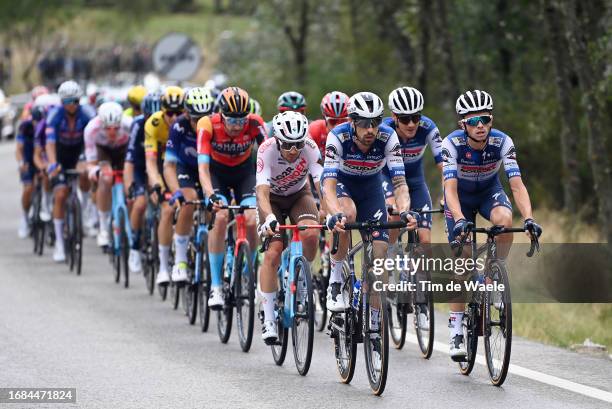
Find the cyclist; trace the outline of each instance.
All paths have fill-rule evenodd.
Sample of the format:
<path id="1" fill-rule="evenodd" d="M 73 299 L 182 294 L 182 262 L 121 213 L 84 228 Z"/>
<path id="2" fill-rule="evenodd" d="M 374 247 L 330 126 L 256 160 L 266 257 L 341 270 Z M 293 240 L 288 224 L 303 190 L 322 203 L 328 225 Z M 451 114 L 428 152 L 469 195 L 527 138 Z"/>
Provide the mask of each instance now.
<path id="1" fill-rule="evenodd" d="M 219 309 L 224 304 L 221 277 L 224 254 L 224 240 L 229 214 L 227 210 L 219 211 L 219 204 L 228 204 L 231 199 L 230 189 L 232 189 L 237 203 L 243 205 L 255 205 L 255 167 L 251 153 L 254 141 L 261 145 L 265 137 L 264 124 L 262 118 L 254 114 L 249 114 L 249 96 L 245 90 L 237 87 L 228 87 L 223 90 L 219 99 L 220 112 L 209 117 L 205 116 L 199 120 L 197 126 L 199 177 L 200 183 L 209 201 L 208 208 L 216 212 L 215 224 L 209 235 L 209 256 L 212 280 L 209 306 L 214 309 Z M 255 259 L 257 238 L 255 214 L 252 210 L 245 211 L 247 231 L 247 238 L 253 250 L 253 259 Z"/>
<path id="2" fill-rule="evenodd" d="M 28 218 L 34 187 L 34 177 L 36 172 L 36 168 L 34 162 L 34 156 L 35 130 L 38 123 L 42 120 L 44 113 L 44 107 L 34 104 L 29 107 L 29 119 L 22 120 L 19 125 L 16 141 L 16 148 L 15 155 L 18 165 L 22 187 L 21 202 L 23 213 L 18 230 L 18 237 L 22 239 L 28 237 L 30 230 Z"/>
<path id="3" fill-rule="evenodd" d="M 460 118 L 458 122 L 460 129 L 454 131 L 445 138 L 442 145 L 445 209 L 449 243 L 468 233 L 473 224 L 476 211 L 493 224 L 509 227 L 512 225 L 512 206 L 499 180 L 498 171 L 502 162 L 517 206 L 524 220 L 524 227 L 539 237 L 543 229 L 533 220 L 531 204 L 528 192 L 522 181 L 521 174 L 516 158 L 516 152 L 512 139 L 504 133 L 492 127 L 493 123 L 493 99 L 488 93 L 480 90 L 466 91 L 456 100 L 456 111 Z M 464 303 L 450 303 L 449 327 L 450 331 L 450 356 L 455 360 L 461 360 L 467 355 L 464 342 L 462 324 Z M 503 258 L 507 257 L 513 238 L 512 233 L 498 236 L 498 254 Z"/>
<path id="4" fill-rule="evenodd" d="M 142 85 L 137 85 L 129 88 L 127 95 L 127 99 L 129 106 L 124 112 L 124 115 L 131 118 L 135 118 L 137 116 L 142 114 L 141 105 L 143 100 L 147 93 L 147 89 Z"/>
<path id="5" fill-rule="evenodd" d="M 142 267 L 140 250 L 141 240 L 141 231 L 147 206 L 147 200 L 145 194 L 147 190 L 147 179 L 145 157 L 145 148 L 144 146 L 145 134 L 144 130 L 146 121 L 152 114 L 161 110 L 161 94 L 156 91 L 147 94 L 144 99 L 142 105 L 142 110 L 143 114 L 135 117 L 130 128 L 130 137 L 124 165 L 124 179 L 126 190 L 126 195 L 130 209 L 130 222 L 133 234 L 133 240 L 129 255 L 128 264 L 130 272 L 135 273 L 141 273 Z"/>
<path id="6" fill-rule="evenodd" d="M 83 150 L 84 144 L 83 132 L 91 117 L 81 110 L 79 102 L 82 92 L 80 87 L 76 82 L 69 80 L 59 85 L 58 92 L 62 105 L 53 109 L 48 116 L 45 129 L 46 143 L 45 147 L 48 161 L 47 172 L 50 176 L 55 195 L 53 210 L 54 227 L 56 239 L 53 257 L 54 261 L 61 262 L 65 261 L 63 234 L 64 216 L 65 211 L 64 206 L 69 193 L 66 184 L 66 179 L 63 171 L 76 168 Z M 79 182 L 82 195 L 83 209 L 87 208 L 89 196 L 89 185 L 87 176 L 84 172 Z"/>
<path id="7" fill-rule="evenodd" d="M 250 98 L 249 102 L 250 110 L 249 108 L 249 113 L 259 115 L 257 116 L 262 116 L 262 111 L 260 103 L 255 99 L 254 98 Z"/>
<path id="8" fill-rule="evenodd" d="M 260 280 L 264 317 L 264 324 L 262 330 L 262 339 L 267 343 L 276 340 L 278 336 L 274 311 L 277 288 L 277 272 L 283 247 L 282 237 L 275 227 L 284 221 L 284 215 L 289 215 L 291 223 L 301 225 L 316 224 L 318 220 L 318 211 L 308 180 L 308 175 L 312 175 L 318 191 L 322 168 L 319 163 L 320 157 L 316 144 L 308 136 L 308 121 L 305 116 L 297 112 L 286 111 L 275 116 L 273 122 L 275 137 L 266 140 L 258 149 L 256 183 L 259 235 L 272 237 L 263 262 Z M 305 230 L 300 233 L 305 258 L 311 263 L 316 255 L 319 232 L 315 230 Z"/>
<path id="9" fill-rule="evenodd" d="M 157 284 L 166 284 L 170 281 L 169 272 L 169 254 L 172 237 L 172 227 L 173 209 L 163 200 L 168 192 L 166 184 L 162 175 L 165 149 L 169 134 L 169 130 L 176 118 L 183 113 L 184 92 L 179 86 L 168 86 L 161 97 L 161 104 L 162 110 L 154 113 L 145 121 L 145 143 L 146 165 L 148 182 L 155 194 L 155 200 L 161 204 L 161 212 L 158 233 L 160 266 L 156 281 Z"/>
<path id="10" fill-rule="evenodd" d="M 364 221 L 375 219 L 384 222 L 388 221 L 381 179 L 381 170 L 386 164 L 391 174 L 397 204 L 402 220 L 410 223 L 409 229 L 417 226 L 409 211 L 409 198 L 399 141 L 393 128 L 381 124 L 384 107 L 379 97 L 372 92 L 359 92 L 350 98 L 348 110 L 351 121 L 336 127 L 328 134 L 323 179 L 323 197 L 328 214 L 326 223 L 328 227 L 341 233 L 337 254 L 331 256 L 331 271 L 327 299 L 327 308 L 333 312 L 341 312 L 347 307 L 341 295 L 342 275 L 342 262 L 346 256 L 348 247 L 348 234 L 341 229 L 345 221 Z M 388 231 L 376 229 L 373 233 L 374 243 L 374 258 L 383 258 L 387 252 Z"/>
<path id="11" fill-rule="evenodd" d="M 97 245 L 101 247 L 108 247 L 110 239 L 110 215 L 112 203 L 112 187 L 113 183 L 112 170 L 122 170 L 129 139 L 129 130 L 132 119 L 123 115 L 123 110 L 120 104 L 116 102 L 105 102 L 99 108 L 98 115 L 91 120 L 85 129 L 84 135 L 85 141 L 85 151 L 89 178 L 93 183 L 97 183 L 96 202 L 100 227 L 97 237 Z"/>
<path id="12" fill-rule="evenodd" d="M 323 159 L 325 153 L 326 138 L 329 132 L 336 126 L 349 121 L 347 109 L 349 96 L 339 91 L 332 91 L 324 96 L 321 102 L 320 108 L 324 119 L 315 120 L 309 124 L 309 137 L 313 139 L 318 146 Z"/>
<path id="13" fill-rule="evenodd" d="M 277 107 L 279 113 L 287 111 L 293 111 L 305 114 L 307 106 L 306 100 L 304 96 L 300 93 L 295 91 L 288 91 L 280 95 L 277 100 Z M 266 137 L 269 138 L 273 137 L 274 133 L 273 121 L 270 121 L 265 124 L 266 128 Z"/>
<path id="14" fill-rule="evenodd" d="M 30 95 L 31 99 L 25 104 L 23 108 L 20 116 L 20 120 L 23 121 L 31 118 L 31 111 L 37 97 L 42 95 L 49 94 L 48 88 L 42 85 L 37 85 L 31 90 Z"/>
<path id="15" fill-rule="evenodd" d="M 170 129 L 170 133 L 166 148 L 164 167 L 164 175 L 169 190 L 173 193 L 168 204 L 173 205 L 177 202 L 197 200 L 201 193 L 198 171 L 198 162 L 196 129 L 198 121 L 203 117 L 212 114 L 214 100 L 209 89 L 197 87 L 189 90 L 186 94 L 184 102 L 185 113 L 178 118 Z M 172 270 L 172 282 L 187 281 L 187 248 L 193 220 L 193 206 L 186 206 L 181 208 L 176 222 L 174 239 L 175 249 L 175 263 Z"/>

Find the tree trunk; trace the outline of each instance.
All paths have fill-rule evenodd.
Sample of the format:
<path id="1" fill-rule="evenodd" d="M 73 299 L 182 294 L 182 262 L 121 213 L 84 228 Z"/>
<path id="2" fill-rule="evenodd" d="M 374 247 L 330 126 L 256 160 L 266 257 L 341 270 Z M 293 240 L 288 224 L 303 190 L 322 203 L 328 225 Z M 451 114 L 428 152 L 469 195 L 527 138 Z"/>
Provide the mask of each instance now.
<path id="1" fill-rule="evenodd" d="M 451 35 L 448 29 L 448 20 L 445 0 L 437 0 L 436 3 L 438 9 L 437 14 L 439 20 L 437 30 L 440 34 L 442 57 L 442 63 L 447 68 L 448 76 L 446 83 L 446 87 L 447 91 L 446 100 L 453 101 L 460 95 L 460 86 L 453 56 L 453 47 Z"/>
<path id="2" fill-rule="evenodd" d="M 309 15 L 310 11 L 310 7 L 309 0 L 300 0 L 297 32 L 297 36 L 288 19 L 285 7 L 281 2 L 277 1 L 273 3 L 283 25 L 283 29 L 288 39 L 292 49 L 294 58 L 294 62 L 296 66 L 296 82 L 301 86 L 307 83 L 307 53 L 306 42 L 310 21 Z M 293 7 L 293 3 L 288 7 Z"/>
<path id="3" fill-rule="evenodd" d="M 411 38 L 405 33 L 396 20 L 395 13 L 401 10 L 403 6 L 402 1 L 392 0 L 383 0 L 374 9 L 377 13 L 377 20 L 385 23 L 379 25 L 381 38 L 394 44 L 397 54 L 400 58 L 403 66 L 402 72 L 408 74 L 415 72 L 415 65 L 414 50 Z M 408 81 L 414 81 L 414 79 L 409 77 L 404 77 L 403 80 Z"/>
<path id="4" fill-rule="evenodd" d="M 429 24 L 421 24 L 420 31 L 421 34 L 420 39 L 420 65 L 419 63 L 420 71 L 418 77 L 418 88 L 426 99 L 428 97 L 427 90 L 429 63 L 430 32 Z M 420 21 L 424 22 L 428 20 L 431 15 L 431 4 L 429 0 L 419 0 L 419 11 Z"/>
<path id="5" fill-rule="evenodd" d="M 612 244 L 612 192 L 612 182 L 610 164 L 606 142 L 606 135 L 604 129 L 608 129 L 605 125 L 607 117 L 596 95 L 596 87 L 601 81 L 599 70 L 592 69 L 595 64 L 589 53 L 588 47 L 592 44 L 588 35 L 592 27 L 584 27 L 595 23 L 591 20 L 588 24 L 578 21 L 576 14 L 578 3 L 574 0 L 564 4 L 564 16 L 567 23 L 567 32 L 569 47 L 579 79 L 579 83 L 582 93 L 582 99 L 588 119 L 587 127 L 589 162 L 593 176 L 595 194 L 598 200 L 598 213 L 604 236 L 608 242 Z"/>
<path id="6" fill-rule="evenodd" d="M 543 0 L 545 22 L 546 21 L 548 31 L 551 60 L 555 70 L 555 78 L 560 106 L 559 116 L 561 120 L 561 129 L 560 138 L 562 165 L 561 174 L 563 185 L 563 201 L 564 209 L 570 213 L 575 213 L 578 209 L 578 203 L 580 203 L 580 179 L 578 173 L 577 143 L 579 132 L 577 117 L 571 96 L 570 71 L 568 66 L 571 62 L 569 54 L 567 41 L 563 35 L 565 29 L 562 23 L 561 16 L 553 0 Z"/>
<path id="7" fill-rule="evenodd" d="M 507 0 L 498 0 L 496 8 L 497 16 L 497 21 L 495 25 L 495 30 L 497 33 L 498 42 L 497 40 L 501 73 L 504 81 L 508 83 L 510 80 L 511 69 L 513 56 L 507 45 L 506 35 L 507 25 L 505 19 L 508 18 L 508 5 Z"/>

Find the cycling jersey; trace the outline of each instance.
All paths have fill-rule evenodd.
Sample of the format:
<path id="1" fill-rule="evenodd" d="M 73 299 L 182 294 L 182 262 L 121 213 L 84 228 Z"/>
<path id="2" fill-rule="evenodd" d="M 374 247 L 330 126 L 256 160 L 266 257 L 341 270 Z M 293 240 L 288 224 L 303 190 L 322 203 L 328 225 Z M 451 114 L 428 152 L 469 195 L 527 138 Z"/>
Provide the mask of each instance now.
<path id="1" fill-rule="evenodd" d="M 412 183 L 424 182 L 423 161 L 423 157 L 428 144 L 431 148 L 434 158 L 436 164 L 442 162 L 441 149 L 442 141 L 439 130 L 434 122 L 426 116 L 422 115 L 418 128 L 414 137 L 406 140 L 398 137 L 401 148 L 407 182 L 410 188 Z M 383 123 L 396 130 L 396 125 L 392 118 L 384 118 Z"/>
<path id="2" fill-rule="evenodd" d="M 386 164 L 392 177 L 405 175 L 398 138 L 394 130 L 388 126 L 382 125 L 378 128 L 378 134 L 373 144 L 365 154 L 359 149 L 354 141 L 355 136 L 352 123 L 343 123 L 330 131 L 327 138 L 323 178 L 352 179 L 362 179 L 370 177 L 380 178 L 380 171 Z"/>
<path id="3" fill-rule="evenodd" d="M 458 192 L 477 193 L 485 191 L 499 182 L 498 172 L 502 162 L 508 178 L 516 177 L 521 175 L 516 159 L 516 152 L 511 137 L 496 129 L 491 129 L 486 146 L 483 150 L 475 150 L 468 145 L 466 133 L 462 130 L 457 130 L 448 135 L 444 140 L 442 144 L 443 172 L 444 180 L 458 178 Z"/>
<path id="4" fill-rule="evenodd" d="M 92 119 L 86 127 L 84 132 L 85 136 L 85 155 L 88 162 L 98 161 L 98 147 L 104 147 L 112 149 L 118 149 L 126 146 L 129 142 L 131 118 L 127 117 L 123 117 L 119 129 L 118 129 L 115 137 L 111 140 L 109 135 L 102 122 L 101 117 L 97 116 Z"/>
<path id="5" fill-rule="evenodd" d="M 317 145 L 320 151 L 322 157 L 324 157 L 327 136 L 329 132 L 326 125 L 326 121 L 324 119 L 320 119 L 314 121 L 309 124 L 308 132 L 310 137 Z"/>
<path id="6" fill-rule="evenodd" d="M 44 150 L 46 143 L 46 118 L 44 118 L 36 125 L 34 139 L 34 143 L 35 147 L 39 147 L 43 149 Z"/>
<path id="7" fill-rule="evenodd" d="M 69 116 L 63 106 L 59 106 L 51 109 L 47 117 L 46 126 L 46 140 L 60 145 L 71 146 L 81 146 L 83 143 L 84 128 L 92 118 L 79 106 L 74 116 L 75 120 L 74 124 L 71 128 L 68 120 Z"/>
<path id="8" fill-rule="evenodd" d="M 146 176 L 146 168 L 144 143 L 145 135 L 144 131 L 145 123 L 145 119 L 144 115 L 135 116 L 130 129 L 130 137 L 128 145 L 128 149 L 126 154 L 125 161 L 133 164 L 134 172 L 134 182 L 138 187 L 142 186 L 146 186 L 147 177 Z"/>
<path id="9" fill-rule="evenodd" d="M 23 145 L 23 161 L 27 163 L 33 164 L 33 157 L 35 138 L 35 123 L 31 120 L 23 120 L 19 125 L 18 131 L 16 139 L 17 143 Z"/>
<path id="10" fill-rule="evenodd" d="M 251 157 L 252 148 L 255 141 L 261 145 L 265 138 L 265 133 L 264 124 L 262 118 L 255 114 L 249 114 L 247 123 L 239 135 L 235 137 L 228 136 L 225 132 L 225 126 L 222 120 L 221 114 L 218 113 L 211 116 L 202 117 L 197 124 L 197 141 L 198 163 L 209 163 L 211 160 L 225 166 L 231 167 L 240 165 L 248 161 Z"/>
<path id="11" fill-rule="evenodd" d="M 191 168 L 197 172 L 197 163 L 198 159 L 197 148 L 197 139 L 195 130 L 192 127 L 190 119 L 186 115 L 181 115 L 174 123 L 170 130 L 169 137 L 166 146 L 165 162 L 170 162 L 177 163 L 181 166 Z"/>
<path id="12" fill-rule="evenodd" d="M 267 140 L 258 148 L 257 161 L 256 186 L 261 185 L 266 185 L 270 186 L 271 193 L 280 196 L 289 196 L 301 190 L 308 182 L 308 174 L 312 175 L 315 182 L 319 181 L 323 169 L 319 163 L 320 155 L 316 145 L 310 138 L 306 138 L 304 147 L 300 152 L 297 158 L 294 162 L 289 162 L 283 158 L 279 149 L 275 137 Z"/>
<path id="13" fill-rule="evenodd" d="M 144 130 L 145 134 L 145 152 L 147 157 L 157 158 L 159 156 L 163 160 L 166 145 L 169 134 L 169 126 L 166 122 L 164 116 L 163 111 L 154 112 L 146 121 Z M 162 154 L 158 155 L 158 151 Z"/>

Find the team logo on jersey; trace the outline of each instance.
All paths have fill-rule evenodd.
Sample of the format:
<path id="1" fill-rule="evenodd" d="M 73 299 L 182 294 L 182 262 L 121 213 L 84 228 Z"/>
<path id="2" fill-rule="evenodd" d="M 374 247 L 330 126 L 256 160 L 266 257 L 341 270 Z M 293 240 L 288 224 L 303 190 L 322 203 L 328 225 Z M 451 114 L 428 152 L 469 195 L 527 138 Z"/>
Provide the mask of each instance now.
<path id="1" fill-rule="evenodd" d="M 468 150 L 465 154 L 465 156 L 467 159 L 471 159 L 472 157 L 472 153 L 469 151 Z"/>
<path id="2" fill-rule="evenodd" d="M 338 152 L 335 146 L 331 145 L 330 145 L 326 147 L 326 152 L 325 156 L 328 158 L 332 159 L 336 159 Z"/>
<path id="3" fill-rule="evenodd" d="M 441 155 L 443 162 L 449 162 L 449 159 L 453 157 L 452 156 L 449 151 L 445 148 L 444 147 L 441 151 Z"/>
<path id="4" fill-rule="evenodd" d="M 502 138 L 500 137 L 490 137 L 489 140 L 489 144 L 493 146 L 497 146 L 497 147 L 501 146 L 502 140 Z"/>
<path id="5" fill-rule="evenodd" d="M 433 142 L 441 144 L 442 143 L 442 139 L 440 134 L 439 131 L 436 131 L 433 136 L 432 138 Z"/>
<path id="6" fill-rule="evenodd" d="M 152 118 L 151 122 L 153 126 L 157 127 L 158 126 L 160 122 L 158 118 Z"/>
<path id="7" fill-rule="evenodd" d="M 378 220 L 382 217 L 383 213 L 381 210 L 382 209 L 378 209 L 373 216 L 374 219 Z"/>
<path id="8" fill-rule="evenodd" d="M 459 137 L 453 137 L 451 139 L 454 145 L 458 146 L 465 145 L 465 140 L 463 138 Z"/>
<path id="9" fill-rule="evenodd" d="M 261 173 L 262 172 L 264 167 L 264 163 L 262 158 L 258 158 L 257 161 L 257 173 Z"/>
<path id="10" fill-rule="evenodd" d="M 512 147 L 508 152 L 506 155 L 507 158 L 512 160 L 516 160 L 516 151 L 514 147 Z"/>
<path id="11" fill-rule="evenodd" d="M 392 155 L 394 156 L 401 157 L 402 155 L 401 145 L 398 143 L 396 144 L 395 144 L 391 150 Z"/>

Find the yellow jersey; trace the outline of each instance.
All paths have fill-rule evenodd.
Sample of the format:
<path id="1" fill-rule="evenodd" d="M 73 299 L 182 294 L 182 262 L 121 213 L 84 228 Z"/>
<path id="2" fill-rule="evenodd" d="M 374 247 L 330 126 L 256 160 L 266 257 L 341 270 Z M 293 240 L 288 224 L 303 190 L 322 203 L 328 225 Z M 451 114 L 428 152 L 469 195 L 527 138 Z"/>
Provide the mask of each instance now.
<path id="1" fill-rule="evenodd" d="M 146 157 L 158 158 L 158 151 L 161 152 L 160 158 L 163 159 L 166 145 L 169 135 L 169 127 L 164 118 L 163 111 L 158 111 L 153 114 L 146 120 L 144 132 L 145 132 L 145 153 Z"/>

